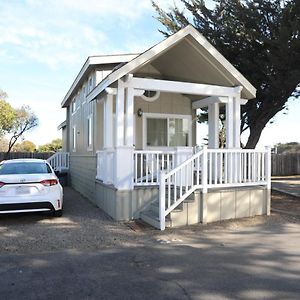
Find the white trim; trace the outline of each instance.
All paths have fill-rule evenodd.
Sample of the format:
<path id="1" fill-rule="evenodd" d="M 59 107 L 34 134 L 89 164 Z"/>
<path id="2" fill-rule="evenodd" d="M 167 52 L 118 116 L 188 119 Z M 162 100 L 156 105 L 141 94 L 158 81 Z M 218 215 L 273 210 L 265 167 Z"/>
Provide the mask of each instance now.
<path id="1" fill-rule="evenodd" d="M 76 125 L 75 124 L 72 128 L 72 152 L 76 152 L 76 147 L 77 139 L 76 135 L 77 135 L 76 129 Z"/>
<path id="2" fill-rule="evenodd" d="M 116 95 L 117 93 L 117 88 L 113 88 L 109 87 L 110 88 L 106 88 L 105 91 L 108 94 L 112 95 Z M 134 90 L 134 96 L 142 96 L 144 94 L 145 90 L 135 89 Z"/>
<path id="3" fill-rule="evenodd" d="M 215 61 L 219 63 L 224 66 L 236 81 L 246 89 L 249 95 L 249 98 L 255 98 L 256 94 L 256 90 L 252 84 L 223 56 L 196 30 L 193 26 L 189 25 L 166 39 L 137 57 L 122 67 L 112 73 L 104 80 L 92 91 L 88 97 L 88 101 L 90 101 L 98 96 L 105 88 L 109 86 L 114 82 L 129 73 L 132 73 L 136 69 L 142 65 L 150 62 L 173 46 L 181 40 L 190 35 L 203 47 L 206 52 L 210 54 L 210 58 L 209 61 Z"/>
<path id="4" fill-rule="evenodd" d="M 229 97 L 228 102 L 226 105 L 226 121 L 225 119 L 226 125 L 226 148 L 228 149 L 232 149 L 234 145 L 234 114 L 233 101 L 233 97 Z"/>
<path id="5" fill-rule="evenodd" d="M 87 116 L 87 151 L 92 151 L 93 149 L 93 115 L 91 112 L 91 114 Z"/>
<path id="6" fill-rule="evenodd" d="M 223 96 L 227 97 L 232 96 L 236 96 L 240 90 L 240 86 L 234 87 L 226 87 L 214 85 L 175 81 L 154 79 L 142 78 L 133 77 L 133 78 L 124 83 L 124 87 L 130 87 L 138 89 L 149 90 L 153 90 L 172 93 L 176 93 L 196 95 L 219 96 Z"/>
<path id="7" fill-rule="evenodd" d="M 187 119 L 191 124 L 192 120 L 192 116 L 190 115 L 171 114 L 155 113 L 143 113 L 142 126 L 142 133 L 143 131 L 142 142 L 143 150 L 170 150 L 170 148 L 178 148 L 178 146 L 169 146 L 169 132 L 167 132 L 167 146 L 155 146 L 151 147 L 147 146 L 147 118 L 163 119 L 167 119 L 167 130 L 169 130 L 169 119 L 173 118 L 174 119 Z M 191 147 L 192 143 L 192 126 L 189 126 L 188 139 L 188 146 L 186 147 Z"/>
<path id="8" fill-rule="evenodd" d="M 209 132 L 208 137 L 208 142 L 209 148 L 213 148 L 214 149 L 219 148 L 219 104 L 217 103 L 213 103 L 208 105 L 208 128 Z"/>
<path id="9" fill-rule="evenodd" d="M 122 80 L 118 80 L 118 85 L 117 89 L 118 89 L 116 97 L 116 110 L 115 115 L 116 113 L 115 124 L 115 128 L 116 146 L 124 146 L 124 109 L 125 91 L 124 84 Z"/>
<path id="10" fill-rule="evenodd" d="M 209 105 L 217 103 L 227 103 L 228 101 L 228 97 L 224 97 L 212 96 L 211 97 L 203 98 L 205 99 L 197 100 L 192 102 L 192 107 L 193 109 L 197 109 L 209 106 Z"/>
<path id="11" fill-rule="evenodd" d="M 69 90 L 65 96 L 61 104 L 62 107 L 64 107 L 66 103 L 83 77 L 86 73 L 90 65 L 100 65 L 117 63 L 121 63 L 128 62 L 137 57 L 140 54 L 125 54 L 123 55 L 114 55 L 94 56 L 90 56 L 88 57 L 80 71 L 76 77 Z"/>

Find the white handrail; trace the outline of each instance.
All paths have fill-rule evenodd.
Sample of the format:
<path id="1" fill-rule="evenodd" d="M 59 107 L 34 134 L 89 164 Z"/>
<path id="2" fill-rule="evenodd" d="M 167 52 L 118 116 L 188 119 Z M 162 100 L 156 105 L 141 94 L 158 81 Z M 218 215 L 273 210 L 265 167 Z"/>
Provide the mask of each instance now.
<path id="1" fill-rule="evenodd" d="M 60 172 L 64 170 L 68 170 L 69 168 L 69 153 L 67 152 L 57 152 L 47 159 L 48 163 L 50 164 L 54 171 L 58 171 Z"/>
<path id="2" fill-rule="evenodd" d="M 241 149 L 209 149 L 205 146 L 202 150 L 198 152 L 168 173 L 162 173 L 160 177 L 159 202 L 159 209 L 160 229 L 165 230 L 165 217 L 188 197 L 192 193 L 197 189 L 202 189 L 203 193 L 207 193 L 207 188 L 263 185 L 270 186 L 270 151 L 267 149 L 263 150 Z"/>

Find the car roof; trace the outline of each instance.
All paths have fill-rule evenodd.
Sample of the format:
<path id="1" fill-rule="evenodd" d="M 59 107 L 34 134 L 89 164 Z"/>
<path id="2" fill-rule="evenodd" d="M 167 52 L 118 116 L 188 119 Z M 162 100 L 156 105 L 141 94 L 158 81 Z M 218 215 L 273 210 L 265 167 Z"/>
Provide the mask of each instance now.
<path id="1" fill-rule="evenodd" d="M 2 163 L 23 163 L 21 162 L 26 163 L 46 163 L 46 160 L 40 159 L 27 158 L 25 159 L 13 159 L 2 161 Z"/>

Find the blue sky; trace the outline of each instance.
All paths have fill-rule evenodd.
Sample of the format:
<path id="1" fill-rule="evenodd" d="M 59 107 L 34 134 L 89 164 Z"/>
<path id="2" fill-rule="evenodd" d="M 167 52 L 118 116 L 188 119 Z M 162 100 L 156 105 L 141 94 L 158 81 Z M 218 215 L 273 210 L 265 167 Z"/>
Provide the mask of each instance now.
<path id="1" fill-rule="evenodd" d="M 59 107 L 63 98 L 87 57 L 91 55 L 97 55 L 134 52 L 141 52 L 164 38 L 157 30 L 161 25 L 153 17 L 154 13 L 150 0 L 46 0 L 0 0 L 0 88 L 9 94 L 9 101 L 15 108 L 24 104 L 30 105 L 39 117 L 40 125 L 25 137 L 39 145 L 50 141 L 54 138 L 60 137 L 60 133 L 56 129 L 58 124 L 65 119 L 65 111 Z M 276 116 L 274 124 L 267 126 L 262 135 L 260 145 L 269 145 L 279 142 L 300 141 L 299 124 L 300 108 L 299 101 L 295 101 L 289 105 L 290 109 L 288 115 L 280 114 Z M 174 0 L 156 0 L 162 7 L 166 8 L 173 4 Z"/>

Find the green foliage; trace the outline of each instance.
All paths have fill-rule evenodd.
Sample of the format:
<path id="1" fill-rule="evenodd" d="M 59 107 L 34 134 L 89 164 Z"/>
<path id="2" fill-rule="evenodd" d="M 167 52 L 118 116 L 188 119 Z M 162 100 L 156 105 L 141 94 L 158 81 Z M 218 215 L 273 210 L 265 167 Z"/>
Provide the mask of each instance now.
<path id="1" fill-rule="evenodd" d="M 179 10 L 176 6 L 171 8 L 166 12 L 153 2 L 154 7 L 158 15 L 157 19 L 165 26 L 166 30 L 160 30 L 165 36 L 169 36 L 190 23 L 212 43 L 257 89 L 256 99 L 248 102 L 242 109 L 241 131 L 249 129 L 250 133 L 246 147 L 251 148 L 255 147 L 266 124 L 280 111 L 285 110 L 287 101 L 291 96 L 299 102 L 300 62 L 300 40 L 299 36 L 300 28 L 300 1 L 296 0 L 281 1 L 277 0 L 217 0 L 213 9 L 207 8 L 204 0 L 181 0 L 188 12 Z M 191 14 L 191 20 L 186 16 Z"/>
<path id="2" fill-rule="evenodd" d="M 61 149 L 62 149 L 62 140 L 58 138 L 53 140 L 49 143 L 39 146 L 38 151 L 41 152 L 56 152 Z"/>
<path id="3" fill-rule="evenodd" d="M 6 101 L 7 97 L 7 95 L 3 92 L 0 89 L 0 136 L 2 136 L 12 128 L 14 120 L 15 120 L 15 112 L 11 105 Z"/>
<path id="4" fill-rule="evenodd" d="M 36 146 L 33 142 L 26 140 L 23 141 L 23 142 L 15 144 L 12 150 L 15 152 L 35 152 L 36 150 Z"/>
<path id="5" fill-rule="evenodd" d="M 8 149 L 7 153 L 9 153 L 13 147 L 16 143 L 18 139 L 22 137 L 25 132 L 29 131 L 38 125 L 38 119 L 36 115 L 34 113 L 29 106 L 23 106 L 20 108 L 15 110 L 16 117 L 13 123 L 12 127 L 9 132 L 11 136 L 9 140 Z"/>
<path id="6" fill-rule="evenodd" d="M 274 148 L 275 148 L 275 152 L 279 154 L 292 153 L 300 152 L 300 143 L 296 142 L 290 142 L 288 143 L 280 143 L 276 144 Z"/>

